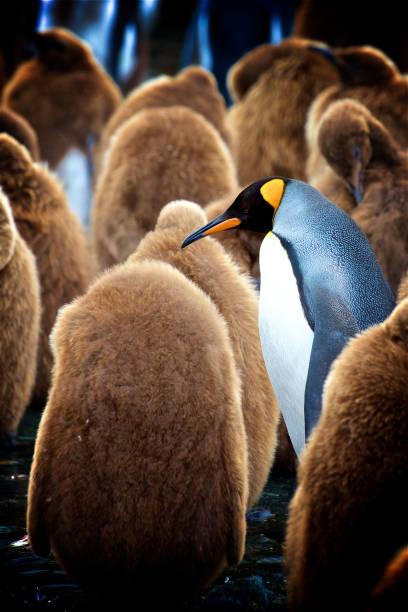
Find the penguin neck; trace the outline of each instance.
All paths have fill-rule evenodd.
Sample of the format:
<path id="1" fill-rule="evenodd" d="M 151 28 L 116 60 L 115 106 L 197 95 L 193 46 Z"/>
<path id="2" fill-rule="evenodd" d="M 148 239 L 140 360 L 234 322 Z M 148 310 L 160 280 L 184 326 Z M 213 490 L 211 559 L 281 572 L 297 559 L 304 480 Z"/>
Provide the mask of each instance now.
<path id="1" fill-rule="evenodd" d="M 318 240 L 327 241 L 327 222 L 321 222 L 331 218 L 339 224 L 338 219 L 348 222 L 349 216 L 331 202 L 317 190 L 308 184 L 301 181 L 287 183 L 284 196 L 285 201 L 278 208 L 274 218 L 273 233 L 287 242 L 292 243 L 300 241 L 304 242 L 306 238 L 311 241 Z"/>

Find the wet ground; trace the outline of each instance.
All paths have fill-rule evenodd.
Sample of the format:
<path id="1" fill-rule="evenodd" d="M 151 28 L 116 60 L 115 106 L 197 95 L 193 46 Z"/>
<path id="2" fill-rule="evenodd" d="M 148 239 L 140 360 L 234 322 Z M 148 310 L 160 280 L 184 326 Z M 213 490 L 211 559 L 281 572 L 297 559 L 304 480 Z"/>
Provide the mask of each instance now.
<path id="1" fill-rule="evenodd" d="M 25 540 L 25 518 L 28 480 L 36 432 L 40 416 L 38 412 L 28 411 L 22 421 L 15 451 L 0 454 L 0 608 L 2 612 L 29 610 L 88 611 L 95 600 L 92 595 L 70 582 L 51 557 L 44 559 L 31 554 Z M 282 571 L 282 549 L 288 502 L 294 490 L 294 479 L 280 476 L 271 476 L 256 507 L 249 512 L 247 518 L 247 537 L 245 557 L 239 566 L 227 569 L 198 600 L 186 602 L 179 612 L 204 612 L 208 610 L 233 611 L 286 611 L 285 581 Z M 137 610 L 137 596 L 135 598 L 128 610 Z"/>

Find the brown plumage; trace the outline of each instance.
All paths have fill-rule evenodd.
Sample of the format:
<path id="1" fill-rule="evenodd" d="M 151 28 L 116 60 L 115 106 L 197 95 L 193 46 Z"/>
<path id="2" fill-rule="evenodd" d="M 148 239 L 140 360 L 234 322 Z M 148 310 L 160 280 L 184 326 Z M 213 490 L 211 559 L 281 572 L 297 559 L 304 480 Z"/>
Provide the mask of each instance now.
<path id="1" fill-rule="evenodd" d="M 88 45 L 68 30 L 63 28 L 52 28 L 46 31 L 37 33 L 35 41 L 37 53 L 34 58 L 21 64 L 4 88 L 2 99 L 4 105 L 23 116 L 35 130 L 39 140 L 41 159 L 48 161 L 51 167 L 55 168 L 71 148 L 77 148 L 83 152 L 87 152 L 89 138 L 98 139 L 104 125 L 123 97 L 118 87 L 94 57 Z"/>
<path id="2" fill-rule="evenodd" d="M 336 183 L 332 171 L 327 165 L 316 143 L 319 122 L 324 112 L 334 101 L 346 98 L 351 98 L 363 104 L 385 127 L 401 147 L 408 148 L 408 80 L 381 50 L 368 46 L 333 49 L 333 57 L 341 76 L 341 83 L 330 87 L 318 95 L 310 107 L 306 122 L 306 138 L 308 149 L 308 157 L 306 165 L 306 180 L 335 202 L 335 198 L 344 202 L 343 208 L 351 210 L 355 204 L 352 193 L 340 182 Z"/>
<path id="3" fill-rule="evenodd" d="M 124 261 L 135 248 L 145 233 L 153 228 L 162 207 L 171 200 L 182 198 L 192 200 L 203 205 L 233 190 L 236 186 L 235 168 L 228 150 L 216 129 L 202 116 L 189 108 L 180 105 L 166 108 L 154 108 L 141 111 L 122 125 L 113 137 L 105 161 L 104 167 L 96 186 L 91 213 L 91 236 L 93 248 L 101 268 Z"/>
<path id="4" fill-rule="evenodd" d="M 349 341 L 332 366 L 325 384 L 321 417 L 301 457 L 298 472 L 298 487 L 290 504 L 285 549 L 289 606 L 291 610 L 361 611 L 366 609 L 370 593 L 379 580 L 385 567 L 408 540 L 407 512 L 408 505 L 403 492 L 408 476 L 408 388 L 406 383 L 408 368 L 408 300 L 403 300 L 384 323 L 370 328 Z"/>
<path id="5" fill-rule="evenodd" d="M 113 114 L 105 126 L 100 142 L 95 149 L 95 171 L 97 175 L 102 163 L 102 158 L 109 146 L 110 139 L 120 126 L 140 111 L 149 108 L 176 106 L 180 105 L 185 106 L 203 115 L 219 132 L 224 140 L 228 144 L 230 140 L 230 135 L 227 123 L 227 113 L 224 99 L 218 89 L 217 83 L 213 75 L 207 70 L 200 66 L 189 66 L 174 76 L 165 75 L 148 80 L 129 93 Z"/>
<path id="6" fill-rule="evenodd" d="M 396 294 L 402 276 L 408 268 L 408 155 L 395 140 L 384 126 L 361 104 L 349 98 L 332 103 L 322 117 L 318 128 L 318 146 L 325 159 L 335 174 L 334 189 L 340 179 L 351 193 L 358 191 L 361 195 L 361 202 L 350 211 L 340 196 L 337 200 L 329 197 L 330 183 L 326 183 L 327 191 L 325 195 L 348 212 L 364 232 L 374 251 L 392 290 Z"/>
<path id="7" fill-rule="evenodd" d="M 0 108 L 0 133 L 7 133 L 26 147 L 33 161 L 39 161 L 40 157 L 38 139 L 36 133 L 26 119 L 17 113 L 7 108 Z"/>
<path id="8" fill-rule="evenodd" d="M 259 233 L 237 228 L 232 232 L 227 231 L 215 233 L 213 238 L 218 240 L 242 272 L 249 274 L 254 281 L 257 288 L 260 279 L 259 260 L 259 253 L 260 245 L 264 237 L 264 234 Z M 277 474 L 295 474 L 297 463 L 297 457 L 292 444 L 283 418 L 280 417 L 276 435 L 277 439 L 275 456 L 272 468 L 272 471 Z M 208 204 L 204 209 L 206 215 L 208 219 L 212 219 L 225 211 L 242 189 L 238 188 L 229 195 Z"/>
<path id="9" fill-rule="evenodd" d="M 19 232 L 35 256 L 40 280 L 42 311 L 37 373 L 33 396 L 33 402 L 43 407 L 48 391 L 52 358 L 48 337 L 55 319 L 59 307 L 85 291 L 95 272 L 95 265 L 89 251 L 84 230 L 75 214 L 70 211 L 65 195 L 56 177 L 44 166 L 32 162 L 27 150 L 10 136 L 4 134 L 0 136 L 0 184 L 9 199 L 15 221 Z"/>
<path id="10" fill-rule="evenodd" d="M 248 443 L 248 474 L 249 490 L 248 505 L 252 506 L 259 498 L 272 466 L 276 443 L 276 431 L 279 414 L 279 407 L 264 364 L 258 330 L 258 297 L 253 285 L 246 275 L 242 275 L 238 268 L 220 244 L 211 238 L 199 242 L 190 249 L 181 250 L 180 246 L 185 236 L 208 221 L 201 207 L 191 202 L 180 201 L 169 204 L 162 209 L 154 231 L 148 233 L 130 258 L 130 261 L 142 261 L 148 259 L 158 259 L 170 264 L 184 274 L 210 297 L 216 305 L 227 323 L 232 344 L 236 364 L 241 376 L 242 394 L 242 406 Z"/>
<path id="11" fill-rule="evenodd" d="M 397 303 L 401 302 L 401 301 L 407 297 L 408 297 L 408 273 L 406 270 L 402 277 L 400 283 L 398 287 L 397 296 Z"/>
<path id="12" fill-rule="evenodd" d="M 138 262 L 130 260 L 103 273 L 90 287 L 86 294 L 62 309 L 50 339 L 56 355 L 51 392 L 38 430 L 28 492 L 28 536 L 34 553 L 47 556 L 51 545 L 57 560 L 75 582 L 98 589 L 111 589 L 115 598 L 130 590 L 140 606 L 145 597 L 151 606 L 157 596 L 164 598 L 167 607 L 173 598 L 188 596 L 207 585 L 228 564 L 236 564 L 242 559 L 245 545 L 247 489 L 246 440 L 240 404 L 240 386 L 226 324 L 212 301 L 200 289 L 170 265 L 158 261 Z"/>
<path id="13" fill-rule="evenodd" d="M 408 71 L 408 49 L 404 13 L 401 9 L 402 6 L 398 0 L 392 0 L 387 3 L 386 10 L 372 11 L 373 6 L 370 0 L 360 0 L 356 2 L 352 0 L 340 0 L 329 2 L 325 0 L 300 0 L 296 5 L 295 19 L 293 25 L 293 33 L 297 36 L 322 40 L 335 47 L 346 47 L 368 43 L 377 47 L 387 53 L 399 67 L 401 71 Z"/>
<path id="14" fill-rule="evenodd" d="M 304 131 L 307 111 L 312 101 L 322 90 L 339 81 L 338 71 L 333 64 L 320 53 L 309 48 L 311 41 L 294 38 L 289 38 L 277 45 L 262 45 L 248 53 L 231 67 L 227 77 L 228 88 L 234 101 L 229 111 L 229 118 L 232 134 L 232 142 L 231 146 L 238 170 L 238 180 L 242 186 L 271 175 L 277 175 L 304 180 L 307 152 Z"/>
<path id="15" fill-rule="evenodd" d="M 6 196 L 0 188 L 0 318 L 1 322 L 0 341 L 0 442 L 8 444 L 12 441 L 25 410 L 29 402 L 35 378 L 40 318 L 40 290 L 35 259 L 24 241 L 19 234 L 14 222 L 11 209 Z"/>

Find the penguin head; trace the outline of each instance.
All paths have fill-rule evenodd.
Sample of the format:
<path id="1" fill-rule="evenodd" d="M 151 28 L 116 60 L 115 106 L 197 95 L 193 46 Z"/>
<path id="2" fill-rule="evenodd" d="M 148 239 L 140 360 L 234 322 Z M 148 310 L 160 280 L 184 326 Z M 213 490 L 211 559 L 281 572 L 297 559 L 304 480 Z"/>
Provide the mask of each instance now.
<path id="1" fill-rule="evenodd" d="M 195 231 L 186 237 L 181 246 L 183 248 L 193 242 L 213 233 L 237 227 L 265 234 L 272 230 L 274 217 L 283 197 L 288 180 L 280 177 L 271 177 L 251 184 L 242 191 L 227 210 L 204 226 Z"/>

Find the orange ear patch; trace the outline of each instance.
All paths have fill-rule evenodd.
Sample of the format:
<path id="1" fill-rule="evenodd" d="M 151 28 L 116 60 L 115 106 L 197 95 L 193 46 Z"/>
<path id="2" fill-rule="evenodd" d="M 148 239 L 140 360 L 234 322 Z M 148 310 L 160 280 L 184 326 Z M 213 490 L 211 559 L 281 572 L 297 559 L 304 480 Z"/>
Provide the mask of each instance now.
<path id="1" fill-rule="evenodd" d="M 279 205 L 285 189 L 285 182 L 281 179 L 273 179 L 261 185 L 260 192 L 265 201 L 269 203 L 276 211 Z"/>

